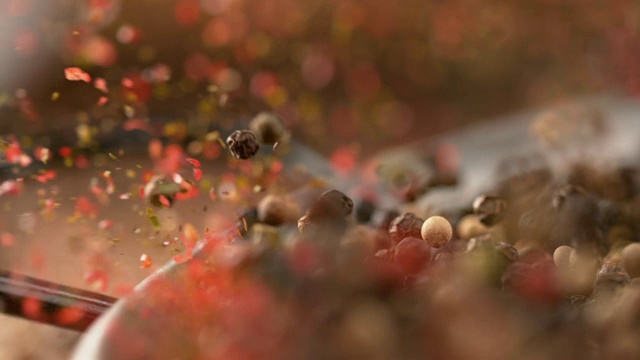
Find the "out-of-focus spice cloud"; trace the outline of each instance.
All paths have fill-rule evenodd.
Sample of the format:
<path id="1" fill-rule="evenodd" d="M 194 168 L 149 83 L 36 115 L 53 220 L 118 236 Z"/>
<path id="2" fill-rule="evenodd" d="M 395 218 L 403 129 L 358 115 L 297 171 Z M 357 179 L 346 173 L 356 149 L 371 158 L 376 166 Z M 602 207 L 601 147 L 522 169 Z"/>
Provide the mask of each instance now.
<path id="1" fill-rule="evenodd" d="M 187 126 L 187 131 L 177 131 L 172 135 L 185 138 L 197 127 L 194 123 L 214 121 L 224 107 L 237 113 L 251 114 L 264 109 L 275 110 L 313 145 L 330 149 L 329 134 L 339 142 L 356 141 L 368 148 L 403 141 L 407 136 L 434 132 L 525 105 L 549 102 L 573 95 L 616 88 L 633 93 L 639 91 L 640 71 L 633 63 L 640 51 L 638 32 L 639 5 L 631 0 L 608 2 L 576 1 L 569 4 L 552 0 L 502 1 L 325 1 L 179 0 L 175 1 L 55 0 L 41 4 L 33 0 L 8 0 L 3 3 L 0 66 L 3 107 L 3 132 L 38 134 L 54 129 L 72 129 L 81 119 L 91 127 L 100 125 L 99 136 L 109 137 L 129 119 L 166 118 Z M 63 68 L 78 66 L 98 81 L 85 84 L 64 82 Z"/>

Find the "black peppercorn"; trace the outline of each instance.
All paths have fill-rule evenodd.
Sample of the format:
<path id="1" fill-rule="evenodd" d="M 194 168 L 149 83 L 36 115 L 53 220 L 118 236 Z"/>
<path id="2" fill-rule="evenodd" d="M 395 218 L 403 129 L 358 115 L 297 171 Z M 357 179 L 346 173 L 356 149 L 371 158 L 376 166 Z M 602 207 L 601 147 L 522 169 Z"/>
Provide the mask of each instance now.
<path id="1" fill-rule="evenodd" d="M 627 285 L 630 281 L 630 277 L 620 262 L 608 262 L 602 265 L 597 274 L 594 286 L 594 290 L 597 292 L 610 291 Z"/>
<path id="2" fill-rule="evenodd" d="M 480 195 L 473 201 L 473 210 L 480 222 L 487 226 L 492 226 L 501 221 L 504 216 L 504 212 L 506 208 L 506 202 L 498 196 L 492 195 Z"/>
<path id="3" fill-rule="evenodd" d="M 251 131 L 245 130 L 236 130 L 227 138 L 226 142 L 232 155 L 237 159 L 245 160 L 251 158 L 257 153 L 259 149 L 259 145 L 255 136 Z"/>
<path id="4" fill-rule="evenodd" d="M 370 201 L 363 199 L 358 202 L 355 206 L 355 215 L 357 223 L 368 223 L 372 218 L 376 209 L 375 204 Z"/>
<path id="5" fill-rule="evenodd" d="M 341 217 L 350 215 L 353 211 L 354 205 L 353 201 L 347 195 L 337 190 L 333 189 L 327 191 L 320 195 L 309 211 L 309 214 L 313 217 L 327 217 L 331 218 L 336 217 Z"/>
<path id="6" fill-rule="evenodd" d="M 393 243 L 396 244 L 400 242 L 403 238 L 409 237 L 422 238 L 421 229 L 424 222 L 423 220 L 415 216 L 415 214 L 409 212 L 405 212 L 397 217 L 390 223 L 389 228 L 389 234 Z"/>
<path id="7" fill-rule="evenodd" d="M 494 246 L 495 251 L 500 255 L 501 255 L 509 262 L 514 262 L 518 260 L 519 256 L 519 254 L 516 248 L 510 244 L 502 242 L 500 242 Z"/>

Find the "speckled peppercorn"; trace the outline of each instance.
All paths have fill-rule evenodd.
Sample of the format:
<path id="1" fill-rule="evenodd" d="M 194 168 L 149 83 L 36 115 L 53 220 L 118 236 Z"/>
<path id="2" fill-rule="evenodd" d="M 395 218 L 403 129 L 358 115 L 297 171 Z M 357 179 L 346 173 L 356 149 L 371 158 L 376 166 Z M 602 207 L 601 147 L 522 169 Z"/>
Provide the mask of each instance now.
<path id="1" fill-rule="evenodd" d="M 308 212 L 313 217 L 341 217 L 350 215 L 353 211 L 354 205 L 353 201 L 345 194 L 335 189 L 331 189 L 321 194 L 318 199 Z"/>
<path id="2" fill-rule="evenodd" d="M 260 146 L 257 141 L 256 137 L 251 131 L 245 130 L 236 130 L 227 138 L 226 142 L 232 155 L 237 159 L 245 160 L 250 158 L 254 156 L 258 151 Z"/>
<path id="3" fill-rule="evenodd" d="M 425 221 L 421 228 L 421 236 L 429 245 L 435 248 L 439 248 L 443 246 L 452 239 L 453 232 L 452 227 L 448 220 L 440 216 L 432 216 Z"/>

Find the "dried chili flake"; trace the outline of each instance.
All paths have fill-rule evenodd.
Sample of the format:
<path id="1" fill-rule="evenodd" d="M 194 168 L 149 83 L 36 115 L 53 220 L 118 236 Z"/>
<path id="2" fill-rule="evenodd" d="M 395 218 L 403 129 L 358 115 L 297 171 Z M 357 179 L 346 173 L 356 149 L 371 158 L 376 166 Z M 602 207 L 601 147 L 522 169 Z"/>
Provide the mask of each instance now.
<path id="1" fill-rule="evenodd" d="M 109 100 L 109 98 L 105 96 L 102 96 L 97 100 L 96 105 L 100 106 L 104 106 Z"/>
<path id="2" fill-rule="evenodd" d="M 192 158 L 187 158 L 186 161 L 190 163 L 193 166 L 199 168 L 201 167 L 201 162 L 199 160 Z"/>
<path id="3" fill-rule="evenodd" d="M 198 168 L 194 168 L 193 171 L 194 176 L 195 180 L 200 181 L 202 177 L 202 170 Z"/>
<path id="4" fill-rule="evenodd" d="M 94 81 L 94 87 L 99 90 L 105 93 L 108 93 L 107 83 L 105 79 L 103 78 L 96 78 Z"/>
<path id="5" fill-rule="evenodd" d="M 34 154 L 35 158 L 42 162 L 46 164 L 51 158 L 52 156 L 51 152 L 48 148 L 42 147 L 36 147 L 34 151 Z"/>
<path id="6" fill-rule="evenodd" d="M 140 263 L 141 261 L 140 267 L 141 269 L 145 269 L 151 267 L 153 264 L 152 260 L 147 254 L 143 253 L 140 257 Z"/>
<path id="7" fill-rule="evenodd" d="M 171 203 L 168 198 L 164 195 L 159 195 L 158 199 L 162 205 L 166 208 L 167 208 L 171 207 Z"/>
<path id="8" fill-rule="evenodd" d="M 69 67 L 64 69 L 65 78 L 70 81 L 83 81 L 89 83 L 91 82 L 91 76 L 87 73 L 78 67 Z"/>

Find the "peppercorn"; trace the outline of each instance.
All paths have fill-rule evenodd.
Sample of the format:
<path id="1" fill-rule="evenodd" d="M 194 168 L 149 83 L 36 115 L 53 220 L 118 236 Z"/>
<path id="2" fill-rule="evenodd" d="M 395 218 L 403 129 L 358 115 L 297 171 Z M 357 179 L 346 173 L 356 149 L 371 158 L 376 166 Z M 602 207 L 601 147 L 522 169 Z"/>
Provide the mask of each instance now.
<path id="1" fill-rule="evenodd" d="M 623 263 L 629 274 L 632 278 L 640 277 L 640 243 L 634 243 L 627 245 L 621 252 Z"/>
<path id="2" fill-rule="evenodd" d="M 415 214 L 409 212 L 405 212 L 398 216 L 390 223 L 389 228 L 389 234 L 391 238 L 393 244 L 397 244 L 402 240 L 407 237 L 414 237 L 418 238 L 421 237 L 421 228 L 423 224 L 423 220 L 415 216 Z"/>
<path id="3" fill-rule="evenodd" d="M 343 217 L 352 214 L 354 206 L 353 201 L 343 193 L 335 189 L 331 189 L 321 194 L 317 200 L 312 206 L 309 211 L 309 214 L 313 217 Z"/>
<path id="4" fill-rule="evenodd" d="M 252 119 L 250 125 L 250 129 L 254 132 L 256 136 L 263 144 L 272 145 L 279 141 L 285 130 L 283 121 L 276 115 L 270 112 L 261 112 Z"/>
<path id="5" fill-rule="evenodd" d="M 406 274 L 413 275 L 419 272 L 429 263 L 431 256 L 431 247 L 422 239 L 414 237 L 408 237 L 401 240 L 394 249 L 393 256 L 394 261 L 396 261 Z"/>
<path id="6" fill-rule="evenodd" d="M 495 251 L 499 254 L 503 256 L 509 263 L 514 262 L 518 260 L 519 256 L 519 254 L 516 248 L 510 244 L 502 242 L 500 242 L 494 246 Z"/>
<path id="7" fill-rule="evenodd" d="M 506 207 L 506 202 L 500 197 L 493 195 L 480 195 L 473 201 L 473 212 L 477 215 L 480 222 L 487 226 L 493 226 L 502 220 Z"/>
<path id="8" fill-rule="evenodd" d="M 278 226 L 282 224 L 287 220 L 288 216 L 289 207 L 286 201 L 282 197 L 275 195 L 266 195 L 260 202 L 257 207 L 258 219 L 262 223 L 274 226 Z"/>
<path id="9" fill-rule="evenodd" d="M 557 248 L 556 249 L 553 254 L 553 260 L 557 267 L 564 269 L 568 269 L 570 266 L 570 260 L 572 252 L 575 250 L 569 246 L 564 245 Z"/>
<path id="10" fill-rule="evenodd" d="M 401 214 L 397 210 L 387 209 L 377 209 L 374 213 L 370 221 L 370 225 L 375 228 L 388 232 L 391 222 Z"/>
<path id="11" fill-rule="evenodd" d="M 227 138 L 226 142 L 232 155 L 237 159 L 245 160 L 250 158 L 254 156 L 258 151 L 260 147 L 255 136 L 252 131 L 244 130 L 236 130 Z"/>
<path id="12" fill-rule="evenodd" d="M 423 223 L 421 227 L 421 236 L 429 245 L 435 248 L 439 248 L 443 246 L 452 239 L 453 232 L 452 227 L 448 220 L 440 216 L 432 216 Z"/>
<path id="13" fill-rule="evenodd" d="M 368 223 L 372 218 L 376 209 L 376 207 L 374 203 L 365 199 L 361 199 L 355 206 L 355 218 L 358 223 Z"/>
<path id="14" fill-rule="evenodd" d="M 625 270 L 621 263 L 612 261 L 603 264 L 597 274 L 594 285 L 594 291 L 597 292 L 610 291 L 627 285 L 630 281 L 630 276 Z"/>

